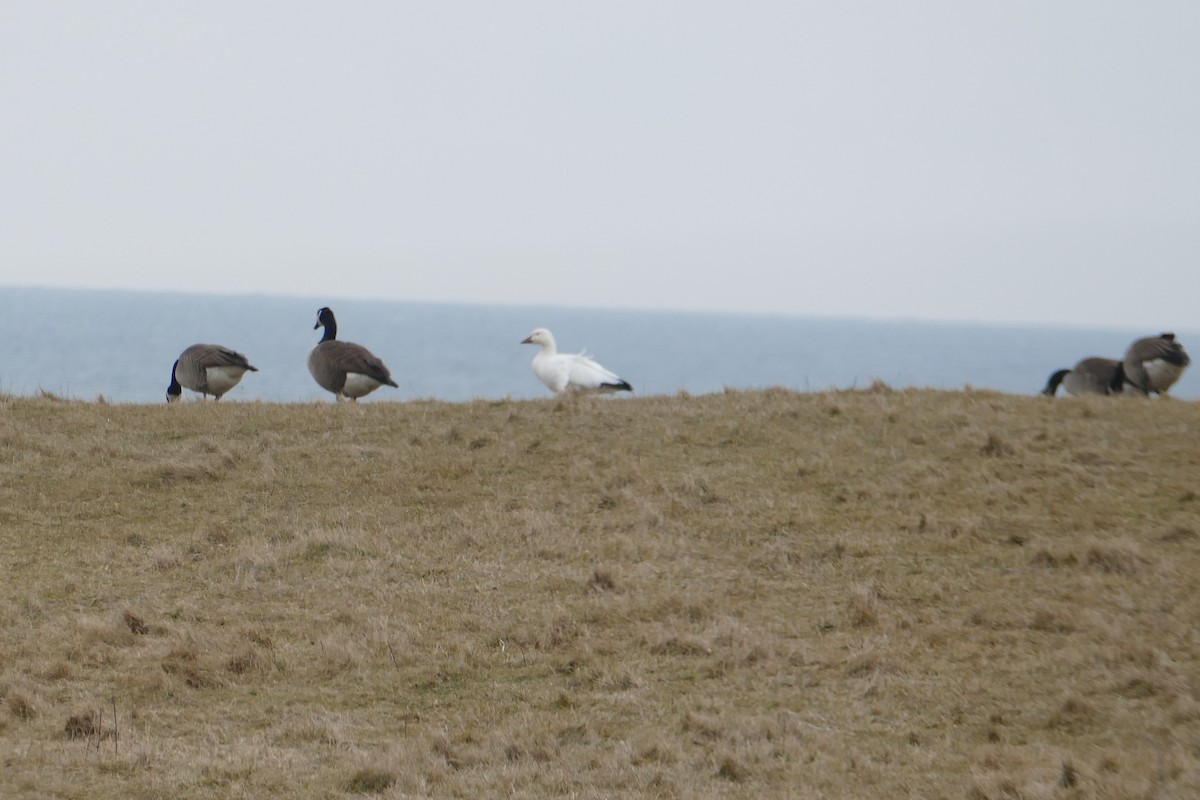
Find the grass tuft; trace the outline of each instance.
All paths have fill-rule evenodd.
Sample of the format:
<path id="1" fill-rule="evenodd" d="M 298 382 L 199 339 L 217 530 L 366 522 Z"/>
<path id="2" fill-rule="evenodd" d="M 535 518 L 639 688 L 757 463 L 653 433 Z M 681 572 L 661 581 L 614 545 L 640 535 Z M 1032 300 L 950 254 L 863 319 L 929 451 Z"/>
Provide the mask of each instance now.
<path id="1" fill-rule="evenodd" d="M 130 632 L 136 635 L 146 635 L 151 631 L 142 618 L 127 610 L 121 615 L 124 622 Z"/>
<path id="2" fill-rule="evenodd" d="M 734 782 L 739 783 L 747 781 L 750 776 L 750 772 L 744 764 L 734 756 L 727 755 L 721 758 L 717 771 L 718 777 Z"/>
<path id="3" fill-rule="evenodd" d="M 267 670 L 268 663 L 258 651 L 253 649 L 246 649 L 230 657 L 225 664 L 225 669 L 232 674 L 240 676 L 255 673 L 261 673 Z"/>
<path id="4" fill-rule="evenodd" d="M 100 734 L 100 727 L 99 716 L 93 709 L 69 716 L 64 727 L 64 732 L 68 739 L 75 739 L 90 738 Z"/>
<path id="5" fill-rule="evenodd" d="M 1076 769 L 1069 760 L 1062 763 L 1058 785 L 1063 788 L 1074 788 L 1080 780 Z"/>
<path id="6" fill-rule="evenodd" d="M 1097 711 L 1089 702 L 1077 697 L 1068 697 L 1050 717 L 1048 721 L 1048 727 L 1070 731 L 1077 731 L 1092 725 L 1097 721 Z"/>
<path id="7" fill-rule="evenodd" d="M 615 580 L 609 571 L 596 569 L 593 573 L 587 584 L 589 590 L 602 593 L 614 591 L 617 585 Z"/>
<path id="8" fill-rule="evenodd" d="M 879 622 L 879 618 L 882 607 L 882 602 L 877 587 L 873 586 L 856 586 L 852 590 L 847 602 L 849 621 L 853 627 L 862 628 L 876 626 Z"/>
<path id="9" fill-rule="evenodd" d="M 346 791 L 358 794 L 381 794 L 392 788 L 397 783 L 397 777 L 395 773 L 389 770 L 373 767 L 365 767 L 354 772 L 345 784 Z"/>
<path id="10" fill-rule="evenodd" d="M 1181 526 L 1175 526 L 1169 531 L 1159 537 L 1159 542 L 1170 543 L 1176 543 L 1191 542 L 1200 537 L 1200 535 L 1194 529 Z"/>
<path id="11" fill-rule="evenodd" d="M 1010 456 L 1014 454 L 1015 450 L 998 435 L 994 433 L 989 433 L 985 442 L 980 449 L 981 453 L 986 456 L 995 458 L 1000 457 Z"/>
<path id="12" fill-rule="evenodd" d="M 8 693 L 5 699 L 5 703 L 8 710 L 12 717 L 18 720 L 26 722 L 32 720 L 37 716 L 37 712 L 35 704 L 32 698 L 28 695 L 22 692 L 13 691 Z"/>
<path id="13" fill-rule="evenodd" d="M 1126 576 L 1134 574 L 1139 568 L 1139 564 L 1144 561 L 1138 555 L 1120 547 L 1096 545 L 1088 548 L 1084 554 L 1083 563 L 1090 569 L 1103 573 Z"/>

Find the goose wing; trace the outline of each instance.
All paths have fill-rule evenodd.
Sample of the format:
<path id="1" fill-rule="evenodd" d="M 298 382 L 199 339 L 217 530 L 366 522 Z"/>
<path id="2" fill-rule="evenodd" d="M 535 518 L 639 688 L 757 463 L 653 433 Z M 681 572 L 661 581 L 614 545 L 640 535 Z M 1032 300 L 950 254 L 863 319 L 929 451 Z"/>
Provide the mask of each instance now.
<path id="1" fill-rule="evenodd" d="M 1147 366 L 1156 362 L 1178 368 L 1172 371 L 1177 375 L 1190 364 L 1190 359 L 1182 346 L 1175 339 L 1174 334 L 1163 334 L 1156 337 L 1148 337 L 1135 341 L 1128 349 L 1124 358 L 1123 366 L 1126 377 L 1130 383 L 1143 392 L 1155 390 Z"/>
<path id="2" fill-rule="evenodd" d="M 322 342 L 318 347 L 323 358 L 332 367 L 342 374 L 352 373 L 364 375 L 380 383 L 395 387 L 399 386 L 391 377 L 390 372 L 383 361 L 359 344 L 338 340 Z"/>
<path id="3" fill-rule="evenodd" d="M 257 371 L 256 367 L 252 366 L 245 355 L 231 349 L 218 345 L 198 345 L 202 350 L 197 355 L 197 361 L 201 367 L 236 367 L 251 371 Z"/>
<path id="4" fill-rule="evenodd" d="M 1157 360 L 1161 360 L 1170 364 L 1183 367 L 1190 363 L 1190 359 L 1181 344 L 1172 337 L 1162 336 L 1139 340 L 1130 349 L 1130 357 L 1141 362 Z"/>
<path id="5" fill-rule="evenodd" d="M 612 384 L 621 382 L 620 378 L 614 373 L 607 369 L 591 358 L 582 353 L 565 356 L 571 385 L 586 389 L 596 389 L 606 384 Z"/>
<path id="6" fill-rule="evenodd" d="M 583 353 L 566 355 L 570 386 L 585 390 L 602 391 L 632 391 L 632 386 L 627 382 L 614 373 Z"/>

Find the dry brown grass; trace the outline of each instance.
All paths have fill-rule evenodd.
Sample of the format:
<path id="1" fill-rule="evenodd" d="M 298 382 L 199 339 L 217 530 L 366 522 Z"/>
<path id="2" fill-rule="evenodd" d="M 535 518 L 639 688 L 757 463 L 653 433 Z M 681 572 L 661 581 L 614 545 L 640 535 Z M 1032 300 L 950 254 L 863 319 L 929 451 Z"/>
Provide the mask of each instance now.
<path id="1" fill-rule="evenodd" d="M 0 397 L 0 619 L 0 797 L 450 797 L 1179 798 L 1200 796 L 1200 406 L 1168 400 L 1023 398 L 976 392 L 893 391 L 878 386 L 863 392 L 800 394 L 778 390 L 562 404 L 556 401 L 283 406 L 239 403 L 130 406 Z"/>

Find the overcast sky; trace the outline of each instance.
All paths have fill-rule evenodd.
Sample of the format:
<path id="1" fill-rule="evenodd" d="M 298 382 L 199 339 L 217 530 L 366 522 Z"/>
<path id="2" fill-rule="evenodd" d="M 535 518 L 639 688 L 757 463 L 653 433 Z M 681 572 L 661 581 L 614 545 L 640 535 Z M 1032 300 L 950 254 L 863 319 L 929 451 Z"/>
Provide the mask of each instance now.
<path id="1" fill-rule="evenodd" d="M 1200 2 L 964 2 L 709 2 L 705 0 L 414 2 L 0 0 L 0 284 L 278 294 L 488 303 L 720 310 L 795 314 L 1196 329 L 1200 283 Z"/>

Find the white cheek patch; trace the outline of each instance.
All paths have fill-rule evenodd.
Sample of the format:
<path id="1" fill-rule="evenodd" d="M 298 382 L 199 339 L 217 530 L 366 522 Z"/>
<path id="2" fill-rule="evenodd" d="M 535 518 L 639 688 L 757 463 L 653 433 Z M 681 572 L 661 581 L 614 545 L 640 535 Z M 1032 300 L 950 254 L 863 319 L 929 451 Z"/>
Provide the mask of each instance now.
<path id="1" fill-rule="evenodd" d="M 378 388 L 381 384 L 378 380 L 362 374 L 356 373 L 348 373 L 341 393 L 347 397 L 358 398 L 366 395 Z"/>

